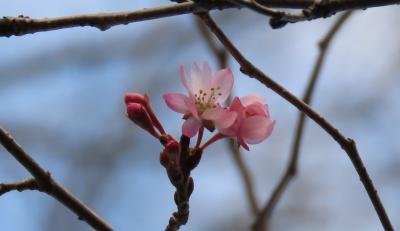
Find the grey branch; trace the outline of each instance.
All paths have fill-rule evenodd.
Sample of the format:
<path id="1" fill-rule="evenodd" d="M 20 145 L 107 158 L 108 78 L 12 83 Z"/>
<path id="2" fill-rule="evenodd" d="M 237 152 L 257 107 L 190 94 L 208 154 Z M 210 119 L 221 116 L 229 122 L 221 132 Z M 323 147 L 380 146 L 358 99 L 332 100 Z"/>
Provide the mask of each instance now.
<path id="1" fill-rule="evenodd" d="M 50 173 L 46 171 L 19 145 L 7 131 L 0 127 L 0 142 L 4 147 L 25 169 L 29 171 L 34 178 L 37 184 L 38 184 L 37 188 L 46 193 L 54 198 L 68 208 L 78 216 L 78 218 L 86 222 L 90 225 L 97 230 L 112 231 L 113 229 L 100 217 L 74 196 L 51 177 Z"/>
<path id="2" fill-rule="evenodd" d="M 230 1 L 204 1 L 192 2 L 192 1 L 145 9 L 132 11 L 108 13 L 89 14 L 77 15 L 54 18 L 33 19 L 26 16 L 21 15 L 17 17 L 3 17 L 0 21 L 0 36 L 20 36 L 33 33 L 47 31 L 76 27 L 89 26 L 97 28 L 101 30 L 106 30 L 117 25 L 124 25 L 135 22 L 192 13 L 206 12 L 217 9 L 235 8 L 246 7 L 261 13 L 271 16 L 271 25 L 276 28 L 284 25 L 288 22 L 294 22 L 306 20 L 310 20 L 330 16 L 341 11 L 357 9 L 366 9 L 370 7 L 374 7 L 399 4 L 400 0 L 327 0 L 323 1 L 305 0 L 258 0 L 256 5 L 246 1 Z M 301 13 L 295 14 L 291 14 L 279 11 L 265 11 L 267 7 L 272 8 L 287 8 L 302 9 Z"/>

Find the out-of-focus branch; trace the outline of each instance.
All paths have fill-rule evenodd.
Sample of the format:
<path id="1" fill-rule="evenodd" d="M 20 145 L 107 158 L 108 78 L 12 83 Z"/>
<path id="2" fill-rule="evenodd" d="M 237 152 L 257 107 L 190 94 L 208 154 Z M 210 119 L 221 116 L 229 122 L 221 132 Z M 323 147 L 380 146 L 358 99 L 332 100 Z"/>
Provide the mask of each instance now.
<path id="1" fill-rule="evenodd" d="M 4 183 L 0 184 L 0 196 L 8 192 L 16 190 L 17 191 L 21 192 L 27 190 L 40 190 L 39 184 L 37 182 L 34 178 L 32 178 L 19 182 L 5 184 L 7 183 Z"/>
<path id="2" fill-rule="evenodd" d="M 0 127 L 0 142 L 11 155 L 27 170 L 31 173 L 35 180 L 39 190 L 44 192 L 56 199 L 66 207 L 76 214 L 78 218 L 86 222 L 96 230 L 105 230 L 103 231 L 113 230 L 104 220 L 91 210 L 57 182 L 51 177 L 50 173 L 46 171 L 19 145 L 16 142 L 13 138 L 7 131 Z"/>
<path id="3" fill-rule="evenodd" d="M 342 148 L 346 152 L 359 176 L 360 179 L 363 184 L 370 199 L 385 230 L 394 230 L 378 194 L 358 152 L 355 142 L 351 139 L 346 137 L 336 128 L 304 102 L 265 74 L 244 57 L 241 53 L 232 43 L 212 19 L 207 13 L 198 13 L 199 17 L 201 17 L 203 21 L 216 36 L 229 52 L 241 66 L 240 70 L 251 78 L 255 79 L 285 99 L 305 114 L 314 121 L 330 135 Z"/>
<path id="4" fill-rule="evenodd" d="M 245 186 L 246 193 L 250 207 L 252 215 L 255 216 L 259 213 L 259 207 L 255 193 L 253 181 L 249 170 L 245 164 L 238 146 L 234 139 L 229 139 L 228 142 L 234 161 L 238 168 Z"/>
<path id="5" fill-rule="evenodd" d="M 291 145 L 290 159 L 287 167 L 281 179 L 273 191 L 265 206 L 262 208 L 253 225 L 253 230 L 258 230 L 266 224 L 268 228 L 270 218 L 273 210 L 290 182 L 296 174 L 299 154 L 303 133 L 305 121 L 306 118 L 304 113 L 300 112 L 298 117 L 296 129 L 292 146 Z M 325 36 L 319 43 L 319 55 L 314 65 L 313 70 L 306 88 L 303 100 L 306 104 L 311 104 L 312 96 L 324 62 L 328 48 L 333 38 L 339 29 L 352 13 L 351 10 L 341 15 Z"/>
<path id="6" fill-rule="evenodd" d="M 251 175 L 249 170 L 245 164 L 240 152 L 238 145 L 235 143 L 234 139 L 228 139 L 227 143 L 235 163 L 238 168 L 244 184 L 246 193 L 251 211 L 252 214 L 255 215 L 259 213 L 259 208 L 254 190 L 254 186 Z M 202 21 L 198 17 L 196 21 L 199 29 L 202 35 L 209 46 L 212 52 L 217 59 L 218 60 L 219 68 L 225 68 L 227 65 L 228 55 L 225 49 L 218 46 L 212 37 L 212 35 L 208 29 Z"/>
<path id="7" fill-rule="evenodd" d="M 0 21 L 0 36 L 10 36 L 14 35 L 19 36 L 39 32 L 85 26 L 95 27 L 101 30 L 106 30 L 117 25 L 124 25 L 135 22 L 149 20 L 191 13 L 207 12 L 214 9 L 239 8 L 244 6 L 265 14 L 272 17 L 271 24 L 274 28 L 278 28 L 284 25 L 288 22 L 293 22 L 316 19 L 330 16 L 341 11 L 359 9 L 397 4 L 399 4 L 400 0 L 328 0 L 324 1 L 304 0 L 295 1 L 283 0 L 260 0 L 256 2 L 253 0 L 236 0 L 234 1 L 230 0 L 228 1 L 191 1 L 175 4 L 133 11 L 106 13 L 76 15 L 63 17 L 35 19 L 24 16 L 12 17 L 3 17 Z M 293 14 L 267 9 L 272 8 L 295 8 L 304 10 L 301 13 Z M 230 3 L 235 1 L 235 4 Z"/>

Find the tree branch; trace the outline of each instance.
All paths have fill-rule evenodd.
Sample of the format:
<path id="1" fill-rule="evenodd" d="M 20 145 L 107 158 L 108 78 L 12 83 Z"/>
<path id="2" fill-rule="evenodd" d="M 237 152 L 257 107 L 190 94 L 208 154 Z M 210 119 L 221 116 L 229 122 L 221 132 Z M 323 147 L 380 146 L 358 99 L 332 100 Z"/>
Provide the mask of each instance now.
<path id="1" fill-rule="evenodd" d="M 19 182 L 4 184 L 0 184 L 0 196 L 8 192 L 16 190 L 17 191 L 21 192 L 27 190 L 41 190 L 38 183 L 37 182 L 34 178 L 32 178 Z"/>
<path id="2" fill-rule="evenodd" d="M 281 12 L 272 15 L 258 6 L 253 4 L 245 4 L 247 1 L 233 1 L 237 3 L 242 2 L 242 4 L 237 5 L 231 3 L 227 1 L 214 1 L 208 0 L 206 1 L 188 2 L 132 11 L 108 13 L 88 14 L 69 16 L 64 17 L 35 19 L 24 16 L 12 17 L 3 17 L 0 21 L 0 36 L 19 36 L 41 32 L 76 27 L 89 26 L 97 28 L 101 30 L 106 30 L 117 25 L 124 25 L 135 22 L 155 19 L 191 13 L 196 13 L 205 12 L 216 9 L 237 8 L 244 6 L 273 17 L 271 23 L 274 28 L 278 28 L 289 22 L 293 22 L 316 19 L 323 17 L 328 17 L 340 11 L 356 9 L 366 9 L 370 7 L 374 7 L 399 4 L 400 0 L 327 0 L 323 1 L 305 0 L 258 0 L 258 3 L 265 7 L 302 9 L 303 11 L 298 14 L 292 14 Z"/>
<path id="3" fill-rule="evenodd" d="M 269 77 L 247 60 L 226 36 L 207 13 L 200 13 L 198 14 L 209 28 L 216 36 L 229 52 L 241 66 L 240 70 L 251 78 L 258 80 L 261 83 L 275 92 L 301 111 L 314 121 L 330 135 L 342 148 L 346 152 L 357 172 L 365 188 L 374 207 L 385 230 L 393 230 L 393 228 L 382 203 L 362 161 L 357 150 L 355 142 L 351 139 L 346 137 L 339 132 L 339 130 L 332 125 L 324 118 L 315 111 L 308 105 Z"/>
<path id="4" fill-rule="evenodd" d="M 261 210 L 254 222 L 253 226 L 253 230 L 258 230 L 266 224 L 268 226 L 272 212 L 289 183 L 297 173 L 297 166 L 299 154 L 303 133 L 305 121 L 306 118 L 304 113 L 300 112 L 298 117 L 296 130 L 290 154 L 290 159 L 287 168 L 278 184 L 271 195 L 265 206 Z M 310 105 L 315 86 L 320 75 L 320 72 L 325 59 L 328 48 L 332 40 L 336 33 L 346 20 L 348 19 L 352 12 L 348 11 L 340 16 L 329 31 L 319 43 L 319 54 L 308 82 L 303 99 L 305 103 Z"/>
<path id="5" fill-rule="evenodd" d="M 84 221 L 97 230 L 105 230 L 103 231 L 114 230 L 106 222 L 75 197 L 68 191 L 52 178 L 49 172 L 45 171 L 36 161 L 32 159 L 30 155 L 26 153 L 20 145 L 18 145 L 11 135 L 7 131 L 0 127 L 0 142 L 11 155 L 27 170 L 31 173 L 35 180 L 38 185 L 38 188 L 42 191 L 53 197 L 77 215 L 79 219 Z"/>

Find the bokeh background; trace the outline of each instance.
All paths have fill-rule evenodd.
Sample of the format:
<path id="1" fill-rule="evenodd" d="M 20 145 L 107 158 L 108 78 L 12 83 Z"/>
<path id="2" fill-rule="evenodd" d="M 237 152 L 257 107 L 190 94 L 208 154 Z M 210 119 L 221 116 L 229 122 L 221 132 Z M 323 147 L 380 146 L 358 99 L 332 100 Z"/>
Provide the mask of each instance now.
<path id="1" fill-rule="evenodd" d="M 185 91 L 178 77 L 178 65 L 207 61 L 216 69 L 216 61 L 199 32 L 192 15 L 184 15 L 115 27 L 105 32 L 92 28 L 78 28 L 0 39 L 0 125 L 8 130 L 27 151 L 59 181 L 118 230 L 163 230 L 175 206 L 172 199 L 174 190 L 158 160 L 161 146 L 158 142 L 128 120 L 125 115 L 123 97 L 126 92 L 149 92 L 156 112 L 169 132 L 179 138 L 181 116 L 167 108 L 161 97 L 164 92 Z M 331 47 L 314 97 L 314 108 L 348 136 L 356 140 L 362 157 L 377 188 L 395 228 L 400 229 L 400 146 L 399 138 L 400 98 L 400 53 L 399 6 L 393 6 L 356 12 L 340 30 Z M 272 230 L 382 230 L 381 225 L 359 179 L 348 158 L 336 143 L 314 123 L 308 121 L 299 163 L 299 173 L 278 204 L 272 219 Z M 290 25 L 278 30 L 271 29 L 266 18 L 244 9 L 212 12 L 217 21 L 234 42 L 253 63 L 297 95 L 301 96 L 318 52 L 317 43 L 334 21 L 335 17 Z M 191 198 L 191 212 L 189 222 L 182 230 L 202 231 L 207 230 L 247 230 L 252 221 L 241 178 L 225 142 L 220 142 L 211 146 L 206 152 L 199 167 L 193 172 L 195 191 Z M 261 144 L 252 147 L 250 152 L 243 151 L 243 156 L 253 175 L 258 201 L 264 204 L 285 168 L 292 140 L 298 111 L 270 90 L 240 73 L 236 62 L 229 60 L 235 75 L 235 95 L 242 96 L 253 92 L 267 98 L 271 112 L 277 123 L 272 136 Z M 91 230 L 88 225 L 80 221 L 68 210 L 51 198 L 41 193 L 27 191 L 8 193 L 0 197 L 0 215 L 1 231 L 50 231 Z M 16 16 L 21 14 L 36 18 L 88 13 L 121 11 L 168 4 L 162 0 L 140 1 L 82 1 L 17 0 L 13 1 L 0 1 L 0 16 Z M 0 183 L 24 180 L 29 174 L 4 149 L 0 147 Z"/>

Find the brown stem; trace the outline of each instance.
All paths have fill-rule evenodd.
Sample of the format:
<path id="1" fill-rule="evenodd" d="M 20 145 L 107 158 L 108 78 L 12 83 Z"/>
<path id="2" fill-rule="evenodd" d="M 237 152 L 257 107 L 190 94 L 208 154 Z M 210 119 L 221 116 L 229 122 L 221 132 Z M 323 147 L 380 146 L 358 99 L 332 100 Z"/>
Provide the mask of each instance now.
<path id="1" fill-rule="evenodd" d="M 54 198 L 68 208 L 77 215 L 79 219 L 86 222 L 96 230 L 105 230 L 103 231 L 114 230 L 104 220 L 91 210 L 57 182 L 51 177 L 50 173 L 46 171 L 27 153 L 23 149 L 20 145 L 18 145 L 11 135 L 7 131 L 0 127 L 0 142 L 5 148 L 25 169 L 29 171 L 35 179 L 41 190 Z"/>
<path id="2" fill-rule="evenodd" d="M 226 36 L 207 13 L 200 13 L 198 14 L 209 28 L 216 36 L 229 52 L 241 66 L 240 70 L 245 74 L 252 78 L 254 78 L 275 92 L 301 111 L 314 121 L 330 135 L 345 151 L 352 162 L 364 186 L 385 230 L 393 230 L 392 225 L 387 215 L 383 205 L 360 157 L 356 147 L 355 142 L 351 139 L 346 137 L 339 132 L 339 130 L 332 125 L 324 118 L 315 111 L 308 105 L 261 71 L 245 58 Z"/>
<path id="3" fill-rule="evenodd" d="M 280 198 L 290 182 L 296 174 L 299 154 L 303 133 L 305 121 L 306 118 L 304 113 L 300 112 L 298 116 L 297 125 L 291 149 L 290 159 L 287 168 L 278 184 L 271 195 L 265 206 L 262 208 L 253 225 L 253 230 L 257 230 L 265 224 L 268 226 L 272 212 Z M 329 45 L 337 32 L 344 22 L 348 19 L 352 12 L 350 11 L 341 15 L 325 36 L 319 43 L 319 54 L 308 82 L 303 99 L 305 103 L 310 105 L 315 86 L 319 77 L 322 66 L 324 62 Z"/>
<path id="4" fill-rule="evenodd" d="M 20 192 L 27 190 L 41 190 L 38 183 L 37 182 L 34 178 L 32 178 L 19 182 L 4 184 L 0 184 L 0 196 L 8 192 L 16 190 Z"/>
<path id="5" fill-rule="evenodd" d="M 95 27 L 101 30 L 106 30 L 117 25 L 124 25 L 135 22 L 155 19 L 191 13 L 205 12 L 216 9 L 237 8 L 242 7 L 226 1 L 201 1 L 195 2 L 191 1 L 177 4 L 171 4 L 169 5 L 140 10 L 121 12 L 90 14 L 77 15 L 54 18 L 49 18 L 35 19 L 24 16 L 12 17 L 4 17 L 0 19 L 0 36 L 20 36 L 33 33 L 47 31 L 77 27 L 88 26 Z M 276 15 L 272 15 L 274 20 L 282 20 L 283 24 L 287 21 L 292 22 L 315 19 L 329 16 L 341 11 L 374 7 L 399 4 L 400 0 L 333 0 L 325 1 L 303 0 L 258 0 L 259 3 L 266 7 L 303 9 L 302 13 L 295 15 L 280 12 Z M 257 11 L 262 13 L 262 9 Z"/>

